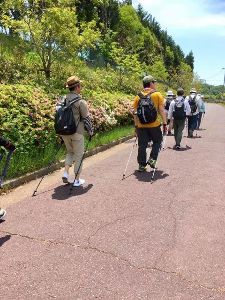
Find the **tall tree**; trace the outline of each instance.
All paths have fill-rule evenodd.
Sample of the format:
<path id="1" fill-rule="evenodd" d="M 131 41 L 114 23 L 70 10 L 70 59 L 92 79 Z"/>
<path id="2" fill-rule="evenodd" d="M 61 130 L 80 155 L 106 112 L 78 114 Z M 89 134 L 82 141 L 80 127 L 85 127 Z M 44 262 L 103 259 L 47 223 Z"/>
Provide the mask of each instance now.
<path id="1" fill-rule="evenodd" d="M 185 58 L 186 63 L 191 67 L 191 68 L 193 72 L 194 66 L 194 56 L 192 51 L 190 51 L 190 52 Z"/>
<path id="2" fill-rule="evenodd" d="M 77 51 L 81 51 L 86 48 L 93 47 L 96 40 L 99 36 L 99 33 L 95 26 L 95 22 L 94 21 L 77 26 L 77 19 L 73 1 L 71 0 L 60 0 L 56 1 L 52 0 L 40 1 L 41 0 L 26 1 L 8 0 L 4 7 L 5 14 L 4 17 L 4 26 L 12 29 L 19 33 L 22 38 L 32 43 L 33 46 L 41 61 L 43 71 L 47 79 L 50 79 L 52 65 L 56 58 L 66 56 L 75 55 Z M 8 13 L 12 8 L 17 9 L 22 17 L 20 20 L 16 20 Z"/>

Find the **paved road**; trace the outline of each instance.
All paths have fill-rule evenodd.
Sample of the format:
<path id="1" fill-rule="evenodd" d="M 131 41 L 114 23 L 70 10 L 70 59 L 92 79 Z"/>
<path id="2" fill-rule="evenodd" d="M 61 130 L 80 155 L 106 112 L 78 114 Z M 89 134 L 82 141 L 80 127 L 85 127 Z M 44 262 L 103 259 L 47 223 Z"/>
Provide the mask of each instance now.
<path id="1" fill-rule="evenodd" d="M 0 296 L 2 300 L 15 299 L 112 299 L 193 300 L 212 300 L 225 299 L 225 130 L 225 109 L 217 105 L 207 105 L 207 116 L 203 121 L 203 130 L 199 132 L 201 138 L 190 139 L 184 138 L 183 145 L 187 145 L 186 150 L 178 152 L 172 149 L 174 142 L 173 137 L 167 137 L 166 149 L 160 153 L 158 168 L 154 183 L 150 185 L 150 173 L 141 174 L 136 171 L 136 147 L 127 171 L 127 179 L 121 180 L 125 165 L 132 146 L 133 140 L 86 160 L 86 167 L 83 174 L 87 182 L 84 188 L 78 188 L 69 196 L 68 187 L 61 184 L 59 171 L 46 178 L 36 197 L 31 197 L 34 182 L 19 188 L 7 196 L 1 196 L 0 205 L 4 202 L 7 207 L 7 220 L 0 224 L 0 255 L 1 259 Z"/>

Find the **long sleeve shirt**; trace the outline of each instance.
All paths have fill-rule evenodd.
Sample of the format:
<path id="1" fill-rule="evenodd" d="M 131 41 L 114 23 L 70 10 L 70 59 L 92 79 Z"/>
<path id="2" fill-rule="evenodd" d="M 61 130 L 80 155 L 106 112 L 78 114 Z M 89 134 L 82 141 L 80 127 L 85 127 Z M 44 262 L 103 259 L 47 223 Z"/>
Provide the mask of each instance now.
<path id="1" fill-rule="evenodd" d="M 168 115 L 168 119 L 171 119 L 173 117 L 173 113 L 175 109 L 175 104 L 177 107 L 181 107 L 184 103 L 184 110 L 186 114 L 186 116 L 189 116 L 191 114 L 191 110 L 188 100 L 183 98 L 182 96 L 178 96 L 174 101 L 173 99 L 171 103 L 170 103 Z"/>
<path id="2" fill-rule="evenodd" d="M 196 115 L 200 112 L 201 108 L 202 98 L 197 95 L 196 97 L 195 95 L 195 100 L 197 108 L 196 112 L 195 112 L 189 115 Z M 190 95 L 188 96 L 187 96 L 185 100 L 188 100 L 189 101 L 191 96 L 192 99 L 193 97 L 194 96 Z"/>

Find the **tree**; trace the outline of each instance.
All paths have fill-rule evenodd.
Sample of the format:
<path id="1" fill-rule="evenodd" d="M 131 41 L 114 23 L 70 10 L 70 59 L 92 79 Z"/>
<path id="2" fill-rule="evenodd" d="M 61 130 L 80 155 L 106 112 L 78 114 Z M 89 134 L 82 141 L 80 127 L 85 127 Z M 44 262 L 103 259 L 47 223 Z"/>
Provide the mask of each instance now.
<path id="1" fill-rule="evenodd" d="M 95 41 L 100 37 L 94 21 L 88 23 L 77 25 L 77 18 L 73 1 L 71 0 L 60 0 L 56 1 L 52 0 L 40 1 L 39 0 L 27 1 L 9 0 L 4 6 L 4 11 L 5 13 L 3 18 L 4 26 L 12 29 L 18 33 L 21 38 L 32 44 L 42 63 L 42 69 L 47 79 L 50 79 L 52 65 L 57 58 L 67 57 L 76 55 L 78 51 L 93 47 L 95 46 Z M 15 9 L 19 11 L 22 18 L 16 21 L 8 12 L 13 9 Z"/>
<path id="2" fill-rule="evenodd" d="M 192 51 L 190 51 L 190 53 L 185 57 L 185 61 L 191 68 L 193 72 L 194 66 L 194 56 Z"/>
<path id="3" fill-rule="evenodd" d="M 135 10 L 132 6 L 128 5 L 125 5 L 120 7 L 120 20 L 117 26 L 117 37 L 116 35 L 117 41 L 121 47 L 123 47 L 126 52 L 127 53 L 134 54 L 138 52 L 143 46 L 144 42 L 144 30 L 145 30 L 140 21 L 137 15 Z"/>

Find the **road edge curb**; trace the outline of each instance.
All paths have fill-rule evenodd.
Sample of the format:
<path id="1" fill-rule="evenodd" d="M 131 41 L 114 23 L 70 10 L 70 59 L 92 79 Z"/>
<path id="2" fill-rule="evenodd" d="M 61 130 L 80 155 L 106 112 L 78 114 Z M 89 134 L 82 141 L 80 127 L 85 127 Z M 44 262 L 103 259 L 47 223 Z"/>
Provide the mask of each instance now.
<path id="1" fill-rule="evenodd" d="M 35 180 L 42 177 L 42 176 L 47 175 L 62 168 L 64 165 L 65 160 L 63 160 L 53 164 L 52 166 L 43 168 L 39 170 L 32 172 L 14 179 L 8 180 L 4 182 L 2 187 L 8 189 L 12 189 L 20 186 L 33 180 Z M 128 136 L 127 136 L 111 142 L 109 144 L 105 144 L 95 148 L 91 150 L 86 152 L 85 158 L 89 157 L 104 151 L 131 139 L 136 135 L 130 135 Z"/>

